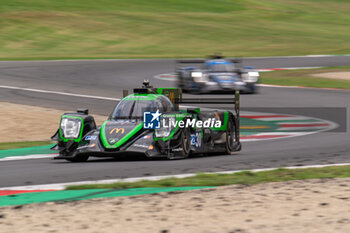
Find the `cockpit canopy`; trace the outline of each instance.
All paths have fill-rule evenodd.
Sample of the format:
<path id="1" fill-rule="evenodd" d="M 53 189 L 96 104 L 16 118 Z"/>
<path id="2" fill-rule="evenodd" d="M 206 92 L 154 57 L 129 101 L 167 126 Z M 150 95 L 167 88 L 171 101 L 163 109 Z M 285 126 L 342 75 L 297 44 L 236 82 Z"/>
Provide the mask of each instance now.
<path id="1" fill-rule="evenodd" d="M 111 118 L 114 119 L 143 119 L 143 112 L 156 112 L 158 109 L 160 113 L 164 113 L 168 112 L 175 111 L 174 105 L 167 97 L 160 95 L 152 95 L 157 97 L 151 100 L 145 96 L 137 96 L 134 95 L 127 97 L 120 101 L 113 112 Z M 145 97 L 144 99 L 139 97 Z"/>
<path id="2" fill-rule="evenodd" d="M 232 62 L 225 60 L 221 60 L 222 59 L 218 60 L 210 60 L 206 62 L 206 68 L 211 72 L 233 72 L 235 68 L 234 62 L 233 64 Z"/>

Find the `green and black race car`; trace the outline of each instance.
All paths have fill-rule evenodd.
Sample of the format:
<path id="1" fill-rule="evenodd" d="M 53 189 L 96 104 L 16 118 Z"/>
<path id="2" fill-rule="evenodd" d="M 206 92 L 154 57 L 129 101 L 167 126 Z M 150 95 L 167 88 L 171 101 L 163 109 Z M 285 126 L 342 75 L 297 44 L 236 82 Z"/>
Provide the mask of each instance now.
<path id="1" fill-rule="evenodd" d="M 230 154 L 241 149 L 239 137 L 239 93 L 233 98 L 226 102 L 236 105 L 235 112 L 227 111 L 202 111 L 198 108 L 179 109 L 179 103 L 215 103 L 211 101 L 182 99 L 181 89 L 175 88 L 151 88 L 148 82 L 145 82 L 143 88 L 134 89 L 134 93 L 123 98 L 118 104 L 105 122 L 97 127 L 93 117 L 89 115 L 87 109 L 79 109 L 74 113 L 66 113 L 62 115 L 59 128 L 52 138 L 58 142 L 52 149 L 58 150 L 59 154 L 55 159 L 64 159 L 74 162 L 86 161 L 90 156 L 99 157 L 115 157 L 121 154 L 130 154 L 141 153 L 151 158 L 158 157 L 173 159 L 185 158 L 192 154 L 224 153 Z M 222 98 L 220 103 L 226 103 Z"/>

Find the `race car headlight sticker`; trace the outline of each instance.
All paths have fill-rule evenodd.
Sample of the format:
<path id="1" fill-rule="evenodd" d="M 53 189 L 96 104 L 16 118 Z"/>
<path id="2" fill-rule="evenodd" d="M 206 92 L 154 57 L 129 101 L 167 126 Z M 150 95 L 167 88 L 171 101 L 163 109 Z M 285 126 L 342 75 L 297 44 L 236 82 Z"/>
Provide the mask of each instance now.
<path id="1" fill-rule="evenodd" d="M 155 130 L 155 136 L 159 138 L 162 138 L 169 137 L 172 131 L 176 125 L 176 118 L 174 117 L 166 117 L 162 116 L 161 121 L 161 126 L 160 128 Z"/>
<path id="2" fill-rule="evenodd" d="M 191 75 L 195 82 L 207 82 L 208 80 L 208 75 L 204 73 L 200 72 L 192 72 Z"/>
<path id="3" fill-rule="evenodd" d="M 77 118 L 62 118 L 61 125 L 61 132 L 63 133 L 63 137 L 66 138 L 78 138 L 80 133 L 81 125 L 81 120 Z"/>

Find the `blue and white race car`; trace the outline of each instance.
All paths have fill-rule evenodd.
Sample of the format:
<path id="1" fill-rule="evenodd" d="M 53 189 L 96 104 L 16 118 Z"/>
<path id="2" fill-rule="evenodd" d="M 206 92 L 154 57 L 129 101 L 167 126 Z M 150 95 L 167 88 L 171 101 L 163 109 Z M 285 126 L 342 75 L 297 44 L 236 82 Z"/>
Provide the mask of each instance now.
<path id="1" fill-rule="evenodd" d="M 207 93 L 221 91 L 219 92 L 226 91 L 230 92 L 235 90 L 239 90 L 244 93 L 255 93 L 257 90 L 257 84 L 260 74 L 252 67 L 246 67 L 240 68 L 239 65 L 240 61 L 232 59 L 225 59 L 219 56 L 215 56 L 207 60 L 180 60 L 176 62 L 179 64 L 187 64 L 192 66 L 188 66 L 176 68 L 176 72 L 178 76 L 178 87 L 184 91 L 182 92 L 197 93 Z M 199 67 L 198 64 L 202 64 Z"/>

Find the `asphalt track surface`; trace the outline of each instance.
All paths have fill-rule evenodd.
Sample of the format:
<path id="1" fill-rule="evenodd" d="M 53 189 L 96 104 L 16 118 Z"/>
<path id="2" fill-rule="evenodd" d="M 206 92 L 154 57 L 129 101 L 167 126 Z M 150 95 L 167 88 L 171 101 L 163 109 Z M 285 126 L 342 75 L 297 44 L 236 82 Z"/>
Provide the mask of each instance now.
<path id="1" fill-rule="evenodd" d="M 314 116 L 337 122 L 340 126 L 336 132 L 326 132 L 291 138 L 275 140 L 251 142 L 244 142 L 242 151 L 230 156 L 224 155 L 189 158 L 185 160 L 151 160 L 140 158 L 114 159 L 92 159 L 85 163 L 73 163 L 43 159 L 0 162 L 0 187 L 106 179 L 175 174 L 275 167 L 350 162 L 350 135 L 346 125 L 350 118 L 341 113 L 341 109 L 325 109 L 325 107 L 350 108 L 350 91 L 342 90 L 334 90 L 262 87 L 258 95 L 241 95 L 241 106 L 248 110 L 257 110 L 261 112 L 286 113 Z M 41 61 L 19 62 L 0 62 L 0 85 L 20 87 L 116 98 L 121 98 L 123 89 L 131 89 L 140 85 L 144 79 L 149 79 L 154 86 L 174 86 L 172 82 L 154 79 L 153 76 L 162 73 L 170 73 L 174 71 L 174 60 L 96 60 L 94 61 Z M 74 110 L 79 107 L 88 107 L 91 113 L 108 115 L 115 105 L 116 101 L 66 96 L 61 95 L 0 88 L 0 101 L 55 108 L 65 110 Z M 350 56 L 340 56 L 338 57 L 301 57 L 279 58 L 254 58 L 244 60 L 243 64 L 260 68 L 301 67 L 320 66 L 337 66 L 350 65 Z M 221 97 L 214 95 L 209 98 Z"/>

